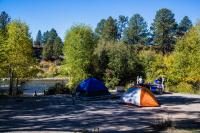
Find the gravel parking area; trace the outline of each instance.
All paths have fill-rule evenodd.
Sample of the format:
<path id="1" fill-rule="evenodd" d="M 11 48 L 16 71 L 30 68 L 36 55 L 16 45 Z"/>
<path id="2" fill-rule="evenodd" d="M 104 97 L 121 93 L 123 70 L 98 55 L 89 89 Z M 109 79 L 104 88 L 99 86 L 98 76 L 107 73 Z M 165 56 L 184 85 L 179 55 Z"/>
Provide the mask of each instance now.
<path id="1" fill-rule="evenodd" d="M 150 108 L 152 107 L 142 108 L 134 106 L 129 106 L 121 104 L 119 100 L 113 100 L 83 101 L 76 101 L 74 106 L 71 102 L 73 101 L 65 96 L 48 96 L 32 97 L 10 98 L 0 98 L 0 132 L 28 132 L 26 131 L 35 132 L 70 132 L 81 131 L 86 129 L 91 131 L 95 129 L 96 131 L 103 132 L 151 132 L 153 131 L 150 127 L 156 120 L 164 118 L 170 118 L 178 129 L 185 129 L 199 131 L 200 133 L 200 96 L 196 95 L 192 95 L 180 94 L 174 93 L 176 94 L 168 94 L 160 95 L 156 96 L 161 105 L 162 106 L 158 107 Z"/>

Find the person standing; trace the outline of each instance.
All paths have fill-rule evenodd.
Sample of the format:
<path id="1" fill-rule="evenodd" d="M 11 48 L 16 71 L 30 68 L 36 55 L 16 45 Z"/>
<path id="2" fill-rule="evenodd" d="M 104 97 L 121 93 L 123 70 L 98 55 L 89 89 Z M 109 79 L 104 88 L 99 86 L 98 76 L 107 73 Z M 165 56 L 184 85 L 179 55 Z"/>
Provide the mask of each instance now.
<path id="1" fill-rule="evenodd" d="M 139 85 L 143 85 L 144 82 L 141 75 L 138 80 L 138 83 Z"/>

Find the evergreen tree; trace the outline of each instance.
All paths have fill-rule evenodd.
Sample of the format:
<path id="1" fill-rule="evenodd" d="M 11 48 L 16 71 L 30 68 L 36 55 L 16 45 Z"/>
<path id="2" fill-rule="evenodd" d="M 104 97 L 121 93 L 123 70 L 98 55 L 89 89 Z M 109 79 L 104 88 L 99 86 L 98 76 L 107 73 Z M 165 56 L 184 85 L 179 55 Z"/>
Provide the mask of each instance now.
<path id="1" fill-rule="evenodd" d="M 181 21 L 178 26 L 177 31 L 177 35 L 178 37 L 182 37 L 192 26 L 192 23 L 188 16 L 185 16 Z"/>
<path id="2" fill-rule="evenodd" d="M 62 54 L 63 56 L 62 48 L 63 50 L 63 43 L 60 37 L 56 37 L 54 41 L 53 50 L 53 58 L 58 59 Z"/>
<path id="3" fill-rule="evenodd" d="M 102 19 L 97 25 L 96 29 L 95 30 L 95 31 L 99 38 L 100 37 L 102 36 L 102 34 L 105 24 L 106 20 L 104 19 Z"/>
<path id="4" fill-rule="evenodd" d="M 122 37 L 124 31 L 128 23 L 128 17 L 121 15 L 120 15 L 117 22 L 118 32 L 118 39 L 120 40 Z"/>
<path id="5" fill-rule="evenodd" d="M 128 26 L 125 31 L 124 34 L 124 41 L 129 44 L 146 44 L 148 34 L 147 25 L 147 24 L 144 19 L 140 14 L 135 14 L 135 15 L 131 17 L 129 21 Z"/>
<path id="6" fill-rule="evenodd" d="M 51 29 L 49 33 L 48 31 L 44 33 L 44 37 L 43 39 L 44 45 L 42 55 L 43 53 L 43 58 L 48 59 L 46 60 L 58 59 L 61 54 L 62 56 L 62 49 L 63 45 L 62 41 L 58 35 L 55 29 Z"/>
<path id="7" fill-rule="evenodd" d="M 116 32 L 118 32 L 116 20 L 115 20 L 110 16 L 106 21 L 104 26 L 102 34 L 102 38 L 106 40 L 107 41 L 115 41 L 117 38 L 118 33 Z"/>
<path id="8" fill-rule="evenodd" d="M 53 45 L 54 41 L 50 39 L 48 39 L 46 44 L 44 45 L 42 53 L 44 59 L 48 60 L 52 60 L 53 58 Z"/>
<path id="9" fill-rule="evenodd" d="M 49 31 L 47 31 L 43 33 L 42 44 L 45 45 L 46 44 L 49 37 L 49 33 L 50 35 Z"/>
<path id="10" fill-rule="evenodd" d="M 39 30 L 37 34 L 36 39 L 34 43 L 34 45 L 38 45 L 41 46 L 42 44 L 42 40 L 43 40 L 41 31 Z"/>
<path id="11" fill-rule="evenodd" d="M 5 37 L 6 35 L 5 36 L 6 33 L 6 27 L 10 21 L 11 19 L 8 14 L 4 11 L 2 11 L 0 15 L 0 32 L 2 32 Z"/>
<path id="12" fill-rule="evenodd" d="M 153 30 L 154 38 L 154 43 L 161 46 L 162 52 L 164 54 L 168 53 L 172 50 L 173 46 L 174 43 L 175 45 L 175 41 L 177 24 L 175 20 L 174 15 L 171 10 L 164 8 L 157 11 L 156 14 L 154 21 L 151 28 Z"/>
<path id="13" fill-rule="evenodd" d="M 49 38 L 47 39 L 54 40 L 55 40 L 55 39 L 58 35 L 55 29 L 53 28 L 52 28 L 49 33 Z"/>

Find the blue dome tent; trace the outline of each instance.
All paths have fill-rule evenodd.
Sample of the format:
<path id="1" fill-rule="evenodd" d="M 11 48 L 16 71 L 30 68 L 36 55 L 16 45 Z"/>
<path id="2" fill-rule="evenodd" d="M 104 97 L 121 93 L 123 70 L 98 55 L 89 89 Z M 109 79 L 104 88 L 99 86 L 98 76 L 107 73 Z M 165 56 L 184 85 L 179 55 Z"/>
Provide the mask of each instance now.
<path id="1" fill-rule="evenodd" d="M 77 95 L 84 96 L 95 96 L 106 95 L 110 95 L 110 94 L 107 87 L 100 81 L 94 78 L 89 78 L 84 80 L 77 86 L 76 91 L 79 94 Z"/>

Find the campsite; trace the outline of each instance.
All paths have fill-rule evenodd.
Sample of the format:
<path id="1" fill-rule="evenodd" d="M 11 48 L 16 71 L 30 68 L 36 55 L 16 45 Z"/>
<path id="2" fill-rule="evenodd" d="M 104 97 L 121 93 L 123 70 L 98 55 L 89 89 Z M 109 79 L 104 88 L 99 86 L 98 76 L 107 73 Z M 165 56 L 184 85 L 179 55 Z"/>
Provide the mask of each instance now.
<path id="1" fill-rule="evenodd" d="M 33 131 L 37 132 L 42 131 L 52 132 L 56 131 L 63 132 L 67 131 L 70 132 L 162 132 L 186 132 L 192 130 L 196 132 L 200 131 L 199 125 L 200 123 L 199 119 L 200 111 L 199 112 L 200 104 L 200 95 L 193 95 L 173 93 L 165 93 L 161 95 L 155 95 L 147 89 L 139 86 L 128 89 L 126 93 L 121 93 L 121 98 L 111 97 L 117 93 L 111 94 L 102 82 L 94 78 L 89 78 L 82 81 L 77 87 L 76 94 L 72 95 L 58 95 L 27 97 L 1 98 L 0 102 L 1 114 L 0 132 L 26 132 Z"/>
<path id="2" fill-rule="evenodd" d="M 23 133 L 31 132 L 36 133 L 57 133 L 61 132 L 78 133 L 155 133 L 196 133 L 200 132 L 200 15 L 199 9 L 200 1 L 196 0 L 108 0 L 0 0 L 0 132 Z"/>
<path id="3" fill-rule="evenodd" d="M 198 132 L 200 131 L 199 127 L 200 123 L 199 119 L 200 111 L 199 112 L 200 104 L 200 96 L 181 94 L 166 94 L 162 95 L 157 96 L 158 101 L 163 104 L 159 107 L 151 107 L 139 108 L 135 106 L 131 106 L 120 104 L 118 100 L 113 100 L 109 99 L 105 100 L 81 101 L 77 100 L 73 106 L 71 98 L 63 96 L 53 96 L 25 98 L 18 98 L 0 99 L 0 114 L 1 112 L 0 119 L 0 132 L 35 132 L 73 132 L 77 131 L 82 132 L 86 130 L 90 131 L 99 130 L 99 132 L 157 132 L 161 130 L 159 128 L 166 130 L 164 126 L 152 128 L 151 124 L 153 124 L 157 121 L 161 122 L 168 119 L 173 122 L 173 127 L 176 129 L 170 129 L 174 132 L 190 132 L 188 131 Z"/>

